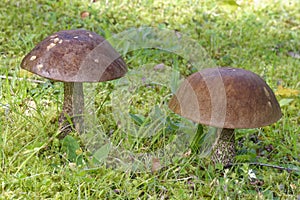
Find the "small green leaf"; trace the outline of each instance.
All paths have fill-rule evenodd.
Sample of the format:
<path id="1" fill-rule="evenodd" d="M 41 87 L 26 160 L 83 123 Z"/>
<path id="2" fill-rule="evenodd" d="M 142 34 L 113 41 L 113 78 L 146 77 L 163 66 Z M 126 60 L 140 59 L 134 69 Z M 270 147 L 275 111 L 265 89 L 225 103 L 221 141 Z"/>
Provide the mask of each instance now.
<path id="1" fill-rule="evenodd" d="M 67 153 L 67 157 L 70 162 L 76 162 L 76 164 L 82 164 L 82 155 L 79 155 L 78 156 L 77 151 L 80 150 L 80 146 L 76 139 L 69 135 L 67 135 L 62 141 L 62 150 L 66 152 Z"/>
<path id="2" fill-rule="evenodd" d="M 294 99 L 286 98 L 282 99 L 279 101 L 279 103 L 281 107 L 289 105 Z"/>
<path id="3" fill-rule="evenodd" d="M 98 164 L 102 161 L 106 159 L 109 153 L 111 146 L 111 145 L 112 144 L 108 143 L 104 145 L 100 148 L 94 153 L 93 158 L 94 163 Z"/>
<path id="4" fill-rule="evenodd" d="M 130 116 L 136 124 L 140 126 L 144 123 L 145 119 L 143 116 L 135 114 L 129 113 Z"/>
<path id="5" fill-rule="evenodd" d="M 173 122 L 170 118 L 171 117 L 167 117 L 166 120 L 166 130 L 169 132 L 174 132 L 178 130 L 179 129 L 179 125 Z"/>
<path id="6" fill-rule="evenodd" d="M 239 5 L 236 0 L 223 0 L 222 2 L 223 4 L 227 4 L 231 6 L 239 6 Z"/>

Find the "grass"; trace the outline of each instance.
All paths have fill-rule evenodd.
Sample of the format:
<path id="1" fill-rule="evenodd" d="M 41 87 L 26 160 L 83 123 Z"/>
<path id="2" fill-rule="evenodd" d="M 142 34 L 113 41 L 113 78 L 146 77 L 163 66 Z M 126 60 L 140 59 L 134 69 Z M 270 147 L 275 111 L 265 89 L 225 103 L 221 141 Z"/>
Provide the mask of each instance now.
<path id="1" fill-rule="evenodd" d="M 298 92 L 300 87 L 300 60 L 295 56 L 289 56 L 290 51 L 299 56 L 300 36 L 299 1 L 264 1 L 260 3 L 253 1 L 166 1 L 98 1 L 94 3 L 87 1 L 56 1 L 52 0 L 24 1 L 9 1 L 5 0 L 0 2 L 0 75 L 12 78 L 0 78 L 0 192 L 0 199 L 173 199 L 300 199 L 300 171 L 288 171 L 266 166 L 252 165 L 253 162 L 300 170 L 300 97 Z M 228 169 L 222 167 L 209 165 L 207 160 L 197 155 L 189 155 L 180 140 L 188 140 L 195 130 L 195 125 L 173 114 L 167 109 L 166 104 L 178 83 L 177 78 L 186 76 L 198 70 L 200 66 L 193 66 L 189 60 L 165 50 L 155 49 L 140 49 L 132 51 L 121 50 L 129 68 L 129 72 L 125 78 L 107 83 L 93 84 L 92 89 L 91 102 L 96 114 L 91 131 L 100 131 L 104 134 L 90 140 L 88 145 L 92 149 L 85 149 L 86 142 L 73 133 L 65 143 L 56 139 L 58 127 L 57 120 L 62 104 L 62 84 L 45 80 L 20 69 L 20 63 L 23 57 L 41 40 L 54 32 L 64 29 L 84 28 L 110 38 L 131 28 L 141 26 L 155 27 L 159 30 L 176 30 L 184 38 L 188 38 L 204 48 L 210 58 L 219 66 L 230 66 L 248 69 L 262 76 L 276 93 L 282 107 L 283 117 L 275 124 L 260 129 L 236 130 L 236 144 L 238 152 L 236 159 L 238 164 Z M 89 150 L 99 150 L 103 145 L 92 142 L 104 140 L 100 137 L 109 138 L 115 147 L 109 156 L 105 148 L 96 152 L 100 160 L 108 156 L 110 163 L 97 165 Z M 115 156 L 123 158 L 124 166 L 130 167 L 131 155 L 141 156 L 149 166 L 134 165 L 146 170 L 121 169 L 112 166 L 118 162 L 111 160 Z M 159 170 L 152 166 L 157 160 L 146 157 L 162 149 L 172 154 L 172 158 L 159 161 L 167 163 Z M 164 69 L 169 76 L 159 70 L 151 71 L 152 67 L 161 63 L 166 64 Z M 35 83 L 17 78 L 38 79 L 44 83 Z M 91 15 L 84 19 L 79 16 L 82 11 L 88 11 Z M 181 145 L 179 149 L 168 149 L 168 143 Z M 124 110 L 115 110 L 116 105 Z M 256 175 L 251 178 L 251 170 Z"/>

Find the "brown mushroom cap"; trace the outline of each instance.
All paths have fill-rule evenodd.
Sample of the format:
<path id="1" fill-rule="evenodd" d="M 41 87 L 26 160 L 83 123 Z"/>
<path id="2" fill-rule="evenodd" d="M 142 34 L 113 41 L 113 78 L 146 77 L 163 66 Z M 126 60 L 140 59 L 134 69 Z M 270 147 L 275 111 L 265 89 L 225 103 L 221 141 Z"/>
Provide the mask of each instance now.
<path id="1" fill-rule="evenodd" d="M 21 67 L 31 72 L 49 79 L 66 82 L 101 82 L 119 78 L 123 76 L 127 71 L 126 65 L 124 61 L 121 57 L 104 38 L 96 34 L 96 33 L 85 30 L 64 30 L 53 34 L 42 41 L 22 60 Z"/>
<path id="2" fill-rule="evenodd" d="M 243 69 L 224 67 L 220 68 L 208 68 L 193 74 L 186 79 L 181 85 L 174 96 L 171 99 L 168 107 L 176 113 L 193 121 L 202 124 L 222 128 L 228 128 L 232 129 L 239 128 L 255 128 L 265 126 L 276 122 L 282 116 L 280 107 L 273 92 L 261 77 L 254 73 Z"/>

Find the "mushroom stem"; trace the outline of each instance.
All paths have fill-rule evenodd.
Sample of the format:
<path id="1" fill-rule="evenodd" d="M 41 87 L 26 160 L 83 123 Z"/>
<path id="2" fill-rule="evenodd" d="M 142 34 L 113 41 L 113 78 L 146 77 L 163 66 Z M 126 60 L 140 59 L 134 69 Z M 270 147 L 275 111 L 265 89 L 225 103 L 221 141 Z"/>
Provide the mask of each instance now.
<path id="1" fill-rule="evenodd" d="M 216 143 L 213 147 L 213 151 L 211 157 L 212 161 L 216 164 L 216 163 L 220 163 L 224 165 L 225 166 L 229 165 L 233 163 L 236 152 L 235 149 L 235 140 L 234 129 L 221 128 L 217 128 L 217 134 L 219 137 Z"/>
<path id="2" fill-rule="evenodd" d="M 64 96 L 63 109 L 61 114 L 59 118 L 60 131 L 61 133 L 59 138 L 63 138 L 75 129 L 77 132 L 82 133 L 83 129 L 83 116 L 82 118 L 84 107 L 84 96 L 82 83 L 66 82 L 64 84 Z M 71 119 L 71 124 L 70 122 Z"/>

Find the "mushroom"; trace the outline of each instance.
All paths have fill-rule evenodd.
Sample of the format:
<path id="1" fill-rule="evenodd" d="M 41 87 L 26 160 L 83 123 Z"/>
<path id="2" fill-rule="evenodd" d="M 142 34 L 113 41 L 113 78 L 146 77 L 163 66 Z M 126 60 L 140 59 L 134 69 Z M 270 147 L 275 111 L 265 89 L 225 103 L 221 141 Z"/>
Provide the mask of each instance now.
<path id="1" fill-rule="evenodd" d="M 280 119 L 282 115 L 280 107 L 273 92 L 263 79 L 253 72 L 237 68 L 221 67 L 219 68 L 207 68 L 193 74 L 183 81 L 176 93 L 169 102 L 169 108 L 174 112 L 197 123 L 214 127 L 216 128 L 218 138 L 217 142 L 213 145 L 211 159 L 215 163 L 221 163 L 225 166 L 232 164 L 235 156 L 235 144 L 234 129 L 241 128 L 256 128 L 266 126 L 275 122 Z"/>
<path id="2" fill-rule="evenodd" d="M 93 32 L 80 29 L 78 30 L 65 30 L 57 32 L 49 36 L 39 43 L 26 55 L 22 61 L 21 66 L 24 69 L 41 76 L 52 80 L 64 82 L 64 97 L 63 108 L 59 120 L 61 133 L 60 137 L 66 136 L 73 128 L 67 119 L 70 118 L 76 130 L 81 133 L 83 129 L 83 120 L 82 116 L 84 108 L 83 82 L 104 82 L 122 77 L 127 71 L 126 65 L 124 61 L 121 57 L 105 39 Z"/>

